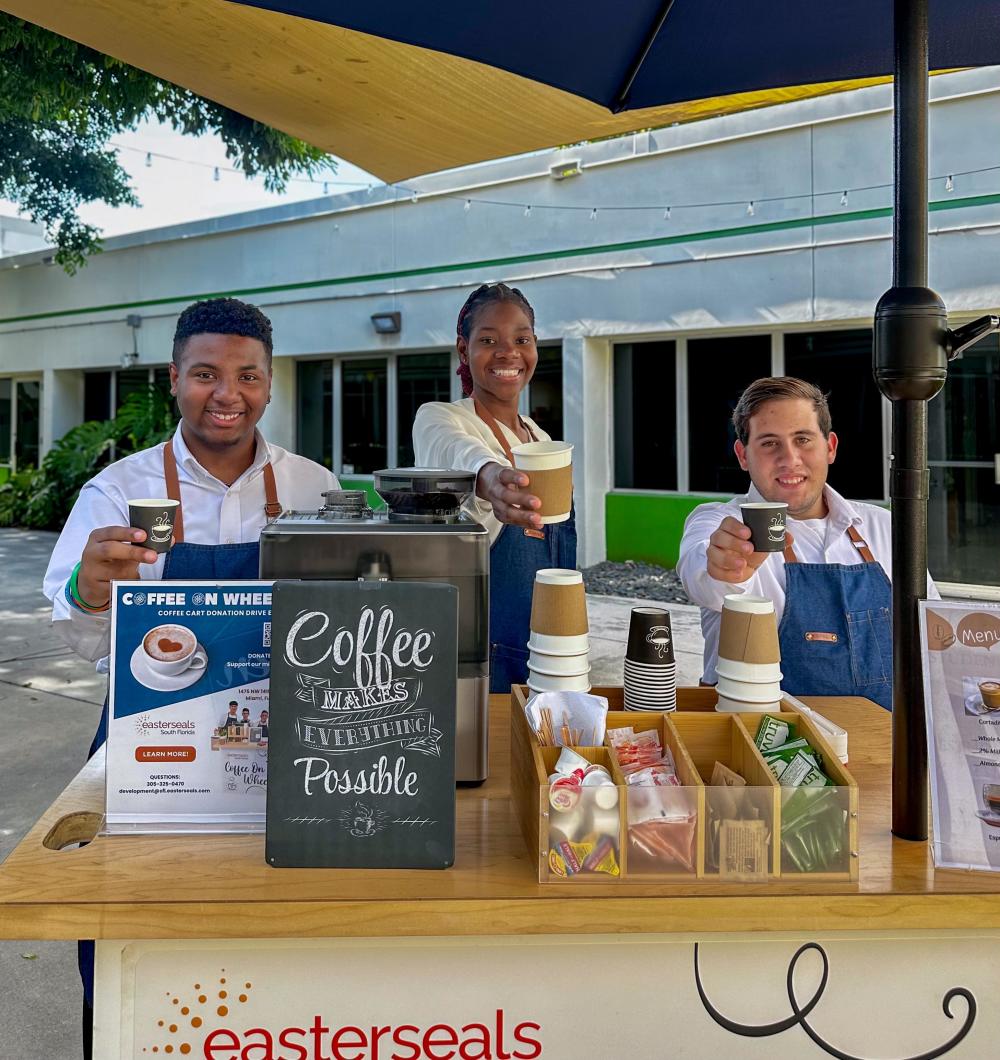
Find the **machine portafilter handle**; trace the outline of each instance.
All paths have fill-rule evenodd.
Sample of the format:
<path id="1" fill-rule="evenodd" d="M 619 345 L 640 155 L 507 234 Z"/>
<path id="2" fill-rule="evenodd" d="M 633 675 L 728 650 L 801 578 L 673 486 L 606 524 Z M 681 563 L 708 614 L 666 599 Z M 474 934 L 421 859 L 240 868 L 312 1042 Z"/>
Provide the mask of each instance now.
<path id="1" fill-rule="evenodd" d="M 381 551 L 364 552 L 358 557 L 357 568 L 357 581 L 379 581 L 383 582 L 392 580 L 391 562 L 388 553 Z"/>

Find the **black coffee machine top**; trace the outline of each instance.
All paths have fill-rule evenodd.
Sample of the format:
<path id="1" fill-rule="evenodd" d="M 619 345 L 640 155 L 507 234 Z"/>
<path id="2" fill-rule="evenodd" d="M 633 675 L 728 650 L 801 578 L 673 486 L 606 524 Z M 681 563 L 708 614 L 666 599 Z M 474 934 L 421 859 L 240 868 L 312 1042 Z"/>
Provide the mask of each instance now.
<path id="1" fill-rule="evenodd" d="M 475 473 L 449 469 L 421 468 L 396 468 L 374 471 L 374 489 L 386 504 L 390 520 L 417 518 L 422 519 L 446 519 L 457 516 L 462 505 L 475 489 Z"/>

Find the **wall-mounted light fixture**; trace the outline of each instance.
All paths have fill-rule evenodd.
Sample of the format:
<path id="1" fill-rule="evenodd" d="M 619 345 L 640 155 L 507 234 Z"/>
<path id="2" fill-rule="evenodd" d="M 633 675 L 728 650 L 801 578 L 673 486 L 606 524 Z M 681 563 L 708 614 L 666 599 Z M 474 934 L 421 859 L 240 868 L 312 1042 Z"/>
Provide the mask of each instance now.
<path id="1" fill-rule="evenodd" d="M 142 316 L 138 314 L 129 314 L 126 318 L 126 323 L 132 332 L 133 347 L 131 351 L 127 351 L 121 355 L 120 362 L 123 369 L 128 369 L 133 367 L 138 363 L 139 355 L 137 337 L 137 333 L 142 324 Z"/>
<path id="2" fill-rule="evenodd" d="M 371 315 L 371 319 L 374 329 L 377 334 L 398 334 L 401 330 L 401 314 L 398 310 L 393 312 L 377 313 Z"/>

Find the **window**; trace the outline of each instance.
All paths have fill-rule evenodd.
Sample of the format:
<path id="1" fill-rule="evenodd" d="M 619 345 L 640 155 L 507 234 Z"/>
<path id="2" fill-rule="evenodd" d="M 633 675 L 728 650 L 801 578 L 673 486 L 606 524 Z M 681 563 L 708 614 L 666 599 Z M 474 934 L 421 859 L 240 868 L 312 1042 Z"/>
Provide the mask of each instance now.
<path id="1" fill-rule="evenodd" d="M 528 400 L 529 416 L 554 439 L 563 439 L 562 352 L 561 345 L 539 347 L 537 366 L 528 387 Z"/>
<path id="2" fill-rule="evenodd" d="M 450 400 L 450 367 L 451 361 L 449 353 L 433 353 L 429 354 L 405 355 L 397 357 L 397 449 L 396 466 L 412 466 L 415 458 L 412 442 L 412 424 L 418 408 L 427 402 L 446 401 Z"/>
<path id="3" fill-rule="evenodd" d="M 37 467 L 39 458 L 40 408 L 41 382 L 35 380 L 16 382 L 15 462 L 18 470 L 23 470 L 28 467 Z"/>
<path id="4" fill-rule="evenodd" d="M 298 431 L 297 448 L 299 453 L 330 469 L 333 468 L 333 360 L 297 361 L 297 423 Z"/>
<path id="5" fill-rule="evenodd" d="M 804 334 L 790 333 L 785 335 L 785 374 L 803 379 L 816 385 L 828 396 L 834 430 L 840 440 L 836 460 L 829 470 L 829 484 L 844 496 L 855 499 L 881 499 L 885 496 L 882 421 L 882 399 L 872 372 L 872 332 L 869 328 L 845 331 L 824 331 Z"/>
<path id="6" fill-rule="evenodd" d="M 732 412 L 743 390 L 754 380 L 771 375 L 771 339 L 769 335 L 693 339 L 688 341 L 688 385 L 689 485 L 691 490 L 735 495 L 746 492 L 749 482 L 747 474 L 740 469 L 733 451 L 735 435 L 731 420 Z"/>
<path id="7" fill-rule="evenodd" d="M 676 407 L 675 342 L 670 341 L 616 345 L 614 349 L 614 483 L 616 488 L 671 490 L 677 489 Z"/>
<path id="8" fill-rule="evenodd" d="M 942 392 L 928 404 L 928 450 L 930 470 L 930 493 L 928 519 L 929 568 L 936 579 L 961 583 L 1000 585 L 1000 549 L 996 548 L 1000 526 L 1000 485 L 996 460 L 1000 459 L 1000 430 L 996 411 L 1000 403 L 1000 343 L 995 335 L 976 344 L 949 366 L 948 380 Z"/>
<path id="9" fill-rule="evenodd" d="M 83 415 L 84 421 L 104 421 L 111 418 L 111 398 L 113 373 L 109 371 L 85 372 L 84 379 L 84 408 Z"/>
<path id="10" fill-rule="evenodd" d="M 0 382 L 0 464 L 10 465 L 11 458 L 12 416 L 13 412 L 12 401 L 13 383 L 10 378 L 2 378 Z"/>
<path id="11" fill-rule="evenodd" d="M 388 466 L 387 363 L 382 358 L 342 362 L 342 382 L 343 400 L 342 417 L 343 459 L 341 471 L 343 475 L 368 474 Z"/>

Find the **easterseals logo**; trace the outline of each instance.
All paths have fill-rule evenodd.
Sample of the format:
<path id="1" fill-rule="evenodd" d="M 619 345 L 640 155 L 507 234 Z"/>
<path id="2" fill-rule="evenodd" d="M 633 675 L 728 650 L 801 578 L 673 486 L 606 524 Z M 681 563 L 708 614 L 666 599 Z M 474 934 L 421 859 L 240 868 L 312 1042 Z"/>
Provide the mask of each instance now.
<path id="1" fill-rule="evenodd" d="M 166 993 L 163 1010 L 146 1038 L 143 1055 L 176 1054 L 214 1060 L 537 1060 L 543 1052 L 541 1023 L 528 1020 L 513 1022 L 503 1008 L 497 1008 L 485 1020 L 460 1024 L 450 1022 L 385 1024 L 364 1027 L 336 1021 L 317 1014 L 304 1026 L 281 1023 L 269 1027 L 267 1019 L 252 1012 L 254 999 L 267 1000 L 253 982 L 234 980 L 221 968 L 220 974 L 179 993 Z"/>
<path id="2" fill-rule="evenodd" d="M 166 736 L 185 735 L 193 735 L 196 730 L 195 724 L 191 719 L 173 720 L 152 719 L 149 714 L 140 714 L 134 720 L 134 728 L 137 736 L 143 736 L 155 733 Z"/>

